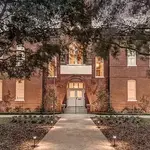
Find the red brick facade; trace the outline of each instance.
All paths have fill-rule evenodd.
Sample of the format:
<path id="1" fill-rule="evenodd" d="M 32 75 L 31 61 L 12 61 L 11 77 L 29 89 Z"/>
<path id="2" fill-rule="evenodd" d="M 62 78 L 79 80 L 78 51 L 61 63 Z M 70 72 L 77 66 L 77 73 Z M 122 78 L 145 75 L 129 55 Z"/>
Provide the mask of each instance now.
<path id="1" fill-rule="evenodd" d="M 2 89 L 3 93 L 3 98 L 8 95 L 8 91 L 10 91 L 10 95 L 11 99 L 10 104 L 7 106 L 10 108 L 20 107 L 19 106 L 23 108 L 28 108 L 32 110 L 33 110 L 39 106 L 41 106 L 42 94 L 42 87 L 41 89 L 42 82 L 41 77 L 33 77 L 29 80 L 25 80 L 24 91 L 24 101 L 17 101 L 15 100 L 16 96 L 16 80 L 14 79 L 9 80 L 11 79 L 9 79 L 3 80 L 3 85 Z M 1 107 L 2 110 L 0 111 L 4 111 L 3 107 Z M 2 100 L 1 102 L 3 102 Z"/>
<path id="2" fill-rule="evenodd" d="M 111 57 L 110 58 L 110 97 L 112 106 L 116 111 L 120 111 L 124 109 L 125 107 L 132 108 L 135 106 L 138 107 L 138 103 L 140 103 L 140 100 L 143 95 L 150 97 L 150 80 L 147 75 L 147 70 L 149 70 L 149 59 L 142 61 L 138 55 L 136 61 L 137 66 L 127 66 L 127 60 L 126 51 L 122 50 L 117 60 Z M 136 97 L 137 101 L 128 101 L 127 94 L 127 84 L 128 80 L 136 80 Z"/>
<path id="3" fill-rule="evenodd" d="M 95 62 L 93 57 L 92 60 L 92 71 L 91 75 L 83 74 L 77 74 L 79 75 L 71 74 L 60 74 L 60 63 L 58 63 L 57 68 L 56 89 L 57 93 L 57 101 L 59 105 L 60 106 L 56 109 L 60 112 L 61 105 L 67 93 L 67 86 L 68 82 L 77 80 L 83 82 L 85 87 L 85 92 L 87 96 L 90 105 L 93 101 L 97 100 L 96 99 L 96 93 L 99 89 L 103 89 L 108 87 L 108 78 L 110 79 L 110 101 L 111 105 L 116 111 L 120 111 L 124 109 L 126 107 L 130 107 L 137 106 L 140 99 L 143 95 L 145 95 L 150 96 L 150 80 L 147 76 L 147 71 L 149 68 L 149 60 L 144 61 L 139 58 L 137 58 L 137 66 L 135 66 L 131 67 L 127 66 L 127 60 L 126 53 L 123 49 L 117 59 L 113 58 L 110 55 L 110 63 L 108 68 L 108 62 L 109 61 L 105 61 L 104 73 L 104 77 L 102 78 L 95 78 Z M 42 77 L 32 77 L 30 81 L 29 80 L 25 80 L 25 95 L 24 100 L 23 102 L 19 102 L 15 101 L 16 85 L 16 80 L 14 79 L 8 80 L 10 79 L 4 80 L 3 81 L 3 97 L 10 91 L 12 97 L 15 99 L 11 101 L 11 103 L 10 107 L 22 106 L 24 108 L 29 108 L 34 111 L 36 107 L 41 107 L 42 101 Z M 127 80 L 136 80 L 136 95 L 137 101 L 134 102 L 130 101 L 129 103 L 127 96 Z M 54 84 L 54 78 L 46 77 L 46 84 L 52 86 L 53 88 Z M 110 70 L 110 73 L 109 78 L 108 76 L 108 69 Z M 91 109 L 91 111 L 95 111 L 92 108 Z"/>

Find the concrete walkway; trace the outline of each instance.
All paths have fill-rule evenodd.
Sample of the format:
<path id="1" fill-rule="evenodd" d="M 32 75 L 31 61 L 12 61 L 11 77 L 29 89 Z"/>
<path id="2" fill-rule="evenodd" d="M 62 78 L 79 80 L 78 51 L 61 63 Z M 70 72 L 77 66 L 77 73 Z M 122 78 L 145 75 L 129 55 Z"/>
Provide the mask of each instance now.
<path id="1" fill-rule="evenodd" d="M 63 114 L 59 116 L 61 117 L 61 118 L 53 128 L 48 133 L 38 145 L 38 147 L 34 149 L 37 150 L 114 150 L 114 148 L 112 148 L 110 144 L 106 138 L 102 133 L 95 125 L 91 119 L 90 120 L 91 115 L 87 114 Z"/>

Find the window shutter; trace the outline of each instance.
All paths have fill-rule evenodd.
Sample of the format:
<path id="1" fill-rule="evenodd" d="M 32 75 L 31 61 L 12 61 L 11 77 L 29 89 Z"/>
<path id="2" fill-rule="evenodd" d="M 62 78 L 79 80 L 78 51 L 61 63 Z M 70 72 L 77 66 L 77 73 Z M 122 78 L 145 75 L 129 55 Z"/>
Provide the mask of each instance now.
<path id="1" fill-rule="evenodd" d="M 134 80 L 128 80 L 128 100 L 131 101 L 135 101 L 136 99 L 136 81 Z"/>
<path id="2" fill-rule="evenodd" d="M 2 80 L 0 80 L 0 101 L 2 101 Z"/>
<path id="3" fill-rule="evenodd" d="M 17 80 L 16 83 L 16 101 L 24 101 L 24 80 Z"/>

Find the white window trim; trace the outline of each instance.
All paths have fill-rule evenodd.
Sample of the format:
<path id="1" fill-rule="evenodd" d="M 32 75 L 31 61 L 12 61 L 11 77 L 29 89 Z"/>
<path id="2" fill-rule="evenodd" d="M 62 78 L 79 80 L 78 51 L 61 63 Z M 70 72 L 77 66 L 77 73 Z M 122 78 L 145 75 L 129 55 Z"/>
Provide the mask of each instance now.
<path id="1" fill-rule="evenodd" d="M 17 97 L 17 91 L 16 89 L 16 94 L 15 101 L 22 102 L 26 101 L 25 100 L 25 98 L 22 99 L 18 98 Z M 24 97 L 25 95 L 25 80 L 24 82 Z M 17 81 L 16 82 L 17 84 Z"/>
<path id="2" fill-rule="evenodd" d="M 17 46 L 16 50 L 17 49 L 16 53 L 16 57 L 19 53 L 19 56 L 21 53 L 22 57 L 21 59 L 23 59 L 20 61 L 18 60 L 17 59 L 16 66 L 20 67 L 18 66 L 21 66 L 21 62 L 23 60 L 24 62 L 25 58 L 25 53 L 21 51 L 25 51 L 25 48 L 21 45 L 17 45 Z M 22 52 L 19 52 L 20 51 Z M 23 55 L 24 55 L 24 56 L 23 57 Z"/>
<path id="3" fill-rule="evenodd" d="M 138 100 L 134 99 L 136 100 L 133 99 L 128 99 L 128 101 L 134 102 Z"/>
<path id="4" fill-rule="evenodd" d="M 17 99 L 16 97 L 15 101 L 22 102 L 26 101 L 24 100 L 26 99 Z"/>
<path id="5" fill-rule="evenodd" d="M 95 58 L 95 78 L 105 78 L 104 75 L 104 59 L 102 57 L 103 65 L 103 76 L 96 76 L 96 57 L 98 57 L 97 55 Z"/>
<path id="6" fill-rule="evenodd" d="M 137 66 L 137 58 L 136 53 L 135 51 L 135 56 L 128 56 L 128 55 L 130 52 L 130 50 L 127 50 L 127 65 L 128 67 L 132 67 Z M 131 58 L 135 59 L 135 64 L 131 65 L 133 64 L 129 64 L 129 60 L 128 62 L 129 58 Z"/>
<path id="7" fill-rule="evenodd" d="M 68 65 L 73 65 L 74 66 L 79 65 L 83 65 L 84 64 L 83 59 L 83 54 L 82 56 L 82 60 L 81 64 L 76 63 L 79 61 L 78 60 L 77 56 L 79 55 L 76 55 L 76 59 L 75 57 L 76 62 L 75 64 L 71 64 L 70 61 L 70 49 L 69 52 L 69 58 Z M 75 53 L 75 49 L 74 48 L 74 53 Z M 77 49 L 76 49 L 77 52 L 79 50 Z M 74 56 L 75 56 L 75 55 L 74 54 Z"/>
<path id="8" fill-rule="evenodd" d="M 106 78 L 103 76 L 95 76 L 95 78 Z"/>
<path id="9" fill-rule="evenodd" d="M 69 66 L 87 66 L 84 64 L 66 64 Z"/>
<path id="10" fill-rule="evenodd" d="M 127 80 L 127 98 L 128 96 L 128 89 L 129 91 L 128 86 L 128 82 L 131 81 L 135 81 L 135 96 L 137 99 L 136 95 L 137 97 L 136 93 L 137 94 L 136 88 L 137 90 L 137 85 L 136 80 Z M 136 102 L 138 100 L 136 99 L 129 99 L 128 97 L 127 101 Z"/>

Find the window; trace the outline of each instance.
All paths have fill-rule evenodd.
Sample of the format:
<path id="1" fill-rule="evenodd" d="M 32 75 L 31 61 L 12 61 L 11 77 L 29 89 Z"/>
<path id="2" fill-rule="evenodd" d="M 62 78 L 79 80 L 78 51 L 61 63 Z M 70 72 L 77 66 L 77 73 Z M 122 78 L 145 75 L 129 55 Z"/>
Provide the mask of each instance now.
<path id="1" fill-rule="evenodd" d="M 128 50 L 127 53 L 127 62 L 128 66 L 136 66 L 136 52 L 134 51 Z"/>
<path id="2" fill-rule="evenodd" d="M 76 65 L 83 64 L 83 56 L 82 47 L 79 45 L 74 43 L 70 45 L 69 48 L 69 64 L 72 65 Z"/>
<path id="3" fill-rule="evenodd" d="M 69 95 L 71 98 L 75 97 L 75 91 L 71 90 Z"/>
<path id="4" fill-rule="evenodd" d="M 84 88 L 83 83 L 81 82 L 71 82 L 68 84 L 68 88 L 80 89 L 79 88 L 81 89 Z"/>
<path id="5" fill-rule="evenodd" d="M 103 77 L 104 75 L 104 62 L 102 58 L 100 57 L 95 57 L 95 66 L 96 64 L 95 69 L 95 76 L 98 77 Z"/>
<path id="6" fill-rule="evenodd" d="M 54 57 L 51 62 L 50 62 L 48 67 L 49 73 L 48 77 L 56 77 L 57 75 L 57 59 L 58 58 Z"/>
<path id="7" fill-rule="evenodd" d="M 24 80 L 17 80 L 16 83 L 16 101 L 24 101 Z"/>
<path id="8" fill-rule="evenodd" d="M 77 96 L 78 98 L 82 98 L 83 96 L 83 91 L 79 90 L 77 90 Z"/>
<path id="9" fill-rule="evenodd" d="M 2 80 L 0 80 L 0 101 L 2 101 Z"/>
<path id="10" fill-rule="evenodd" d="M 17 66 L 21 66 L 22 62 L 23 63 L 25 59 L 25 49 L 22 45 L 18 45 L 17 47 L 16 56 L 16 64 Z"/>
<path id="11" fill-rule="evenodd" d="M 134 80 L 128 80 L 128 101 L 136 101 L 136 81 Z"/>

